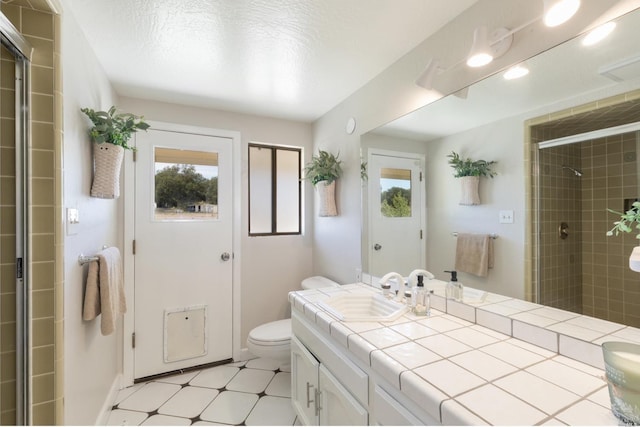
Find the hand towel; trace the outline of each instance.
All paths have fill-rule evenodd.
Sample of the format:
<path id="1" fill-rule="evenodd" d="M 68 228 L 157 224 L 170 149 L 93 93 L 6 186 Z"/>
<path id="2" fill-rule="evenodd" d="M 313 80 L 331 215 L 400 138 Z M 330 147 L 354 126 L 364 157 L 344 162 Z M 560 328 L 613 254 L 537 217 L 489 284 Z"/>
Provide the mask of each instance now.
<path id="1" fill-rule="evenodd" d="M 118 316 L 126 312 L 126 304 L 123 281 L 122 264 L 119 249 L 112 247 L 101 251 L 97 255 L 98 261 L 92 261 L 89 266 L 84 301 L 83 320 L 92 320 L 101 314 L 101 335 L 109 335 L 114 332 Z"/>
<path id="2" fill-rule="evenodd" d="M 493 267 L 493 240 L 488 234 L 471 234 L 459 233 L 457 239 L 455 266 L 456 271 L 473 274 L 477 276 L 484 277 L 488 276 L 488 269 Z"/>

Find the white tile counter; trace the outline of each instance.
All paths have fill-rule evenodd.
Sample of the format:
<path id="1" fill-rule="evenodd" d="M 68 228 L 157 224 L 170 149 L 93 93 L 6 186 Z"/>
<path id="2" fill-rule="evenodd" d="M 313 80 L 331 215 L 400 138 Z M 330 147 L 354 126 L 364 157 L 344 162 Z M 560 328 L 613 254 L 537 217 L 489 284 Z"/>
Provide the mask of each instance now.
<path id="1" fill-rule="evenodd" d="M 435 290 L 430 317 L 419 317 L 409 313 L 392 322 L 341 322 L 315 304 L 339 292 L 380 292 L 370 286 L 362 284 L 345 285 L 340 288 L 290 292 L 289 297 L 292 307 L 319 330 L 436 419 L 445 424 L 537 425 L 618 425 L 618 421 L 611 413 L 600 344 L 606 341 L 626 341 L 640 344 L 640 330 L 622 325 L 488 293 L 483 302 L 458 303 L 444 299 L 444 282 L 433 280 L 426 284 L 427 288 Z"/>

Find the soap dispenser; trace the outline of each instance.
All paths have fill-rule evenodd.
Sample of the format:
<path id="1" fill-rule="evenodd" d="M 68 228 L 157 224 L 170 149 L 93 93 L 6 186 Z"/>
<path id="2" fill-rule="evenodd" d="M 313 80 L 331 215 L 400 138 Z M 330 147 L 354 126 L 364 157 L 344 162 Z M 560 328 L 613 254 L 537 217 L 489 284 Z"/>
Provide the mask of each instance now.
<path id="1" fill-rule="evenodd" d="M 414 294 L 414 302 L 413 311 L 415 315 L 424 316 L 428 316 L 430 309 L 430 297 L 424 287 L 424 277 L 421 275 L 417 275 L 417 284 L 413 290 Z"/>
<path id="2" fill-rule="evenodd" d="M 446 298 L 461 302 L 463 299 L 463 285 L 458 281 L 457 276 L 457 271 L 454 270 L 450 271 L 444 271 L 451 274 L 451 277 L 445 288 Z"/>

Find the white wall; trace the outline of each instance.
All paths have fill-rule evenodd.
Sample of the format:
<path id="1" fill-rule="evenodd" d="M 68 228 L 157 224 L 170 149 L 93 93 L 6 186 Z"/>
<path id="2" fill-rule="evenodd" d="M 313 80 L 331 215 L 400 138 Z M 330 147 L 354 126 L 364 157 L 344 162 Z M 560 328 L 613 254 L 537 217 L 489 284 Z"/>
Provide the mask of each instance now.
<path id="1" fill-rule="evenodd" d="M 79 209 L 80 223 L 73 229 L 67 229 L 64 238 L 64 416 L 65 424 L 90 425 L 95 423 L 112 386 L 121 371 L 121 325 L 116 333 L 105 337 L 100 333 L 100 318 L 87 322 L 82 320 L 83 297 L 87 267 L 79 267 L 77 260 L 79 254 L 92 255 L 101 249 L 102 245 L 121 246 L 119 215 L 120 200 L 104 200 L 89 197 L 92 174 L 92 149 L 88 135 L 89 122 L 79 108 L 107 109 L 116 102 L 116 96 L 72 14 L 62 12 L 62 58 L 64 105 L 63 111 L 64 141 L 63 201 L 65 208 L 74 207 Z"/>
<path id="2" fill-rule="evenodd" d="M 464 273 L 459 273 L 459 279 L 463 284 L 512 297 L 523 298 L 525 218 L 523 120 L 509 119 L 490 124 L 476 129 L 427 143 L 428 149 L 426 172 L 427 206 L 427 269 L 443 280 L 448 280 L 449 274 L 443 270 L 453 270 L 455 262 L 456 239 L 451 232 L 494 233 L 500 236 L 494 242 L 494 268 L 489 270 L 488 278 L 484 278 Z M 459 206 L 461 192 L 459 180 L 453 177 L 453 171 L 446 156 L 454 150 L 462 156 L 474 159 L 497 160 L 494 170 L 499 174 L 493 178 L 481 178 L 479 195 L 482 203 L 476 206 Z M 499 210 L 514 210 L 514 224 L 500 224 L 498 218 Z"/>
<path id="3" fill-rule="evenodd" d="M 119 105 L 122 109 L 145 117 L 149 120 L 241 132 L 241 143 L 242 207 L 241 212 L 234 213 L 241 221 L 241 257 L 234 260 L 241 263 L 241 276 L 239 284 L 242 292 L 241 303 L 241 347 L 246 347 L 245 341 L 249 331 L 254 327 L 266 322 L 289 317 L 290 311 L 287 296 L 288 291 L 299 289 L 301 279 L 312 275 L 312 186 L 306 181 L 304 185 L 305 191 L 304 219 L 305 229 L 302 236 L 248 237 L 248 173 L 247 168 L 248 142 L 256 142 L 304 147 L 305 162 L 310 160 L 312 142 L 310 124 L 227 112 L 130 98 L 122 98 Z"/>
<path id="4" fill-rule="evenodd" d="M 496 72 L 550 48 L 606 20 L 637 7 L 637 0 L 603 0 L 583 2 L 579 13 L 565 24 L 550 30 L 537 21 L 516 35 L 512 48 L 502 57 L 479 69 L 450 65 L 460 63 L 470 49 L 473 29 L 479 26 L 516 28 L 542 14 L 542 2 L 526 0 L 479 0 L 476 4 L 441 29 L 314 123 L 313 129 L 314 147 L 340 152 L 344 161 L 345 175 L 339 184 L 338 203 L 341 207 L 340 217 L 329 219 L 316 219 L 314 234 L 314 270 L 316 274 L 329 275 L 340 281 L 353 281 L 354 269 L 361 263 L 360 216 L 359 139 L 361 135 L 435 100 L 434 95 L 415 85 L 414 81 L 431 58 L 437 58 L 452 68 L 435 79 L 436 87 L 444 94 L 452 93 Z M 348 136 L 344 130 L 348 117 L 354 117 L 358 124 L 355 133 Z M 523 281 L 522 276 L 513 279 Z"/>

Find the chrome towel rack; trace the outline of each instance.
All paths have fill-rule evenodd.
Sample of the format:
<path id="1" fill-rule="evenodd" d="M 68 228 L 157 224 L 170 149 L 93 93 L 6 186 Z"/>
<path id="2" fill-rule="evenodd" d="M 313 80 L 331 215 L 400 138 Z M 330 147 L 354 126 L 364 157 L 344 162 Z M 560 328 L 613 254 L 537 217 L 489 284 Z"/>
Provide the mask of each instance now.
<path id="1" fill-rule="evenodd" d="M 498 235 L 494 233 L 490 234 L 489 233 L 489 237 L 494 240 L 498 238 Z M 457 232 L 452 232 L 451 234 L 455 237 L 457 237 L 459 233 Z"/>
<path id="2" fill-rule="evenodd" d="M 97 261 L 99 260 L 98 256 L 86 256 L 81 253 L 78 257 L 78 262 L 80 266 L 82 266 L 89 263 L 93 261 Z M 107 245 L 103 245 L 101 250 L 107 249 Z"/>

